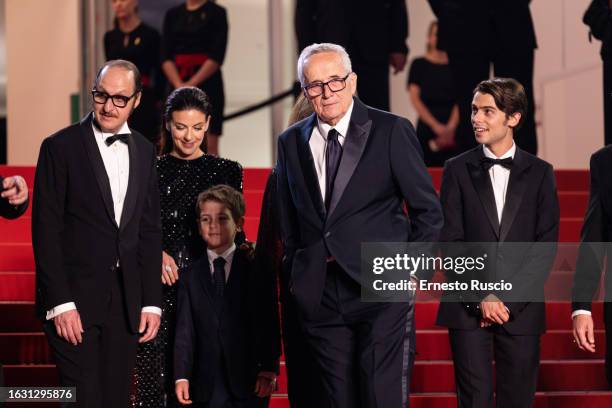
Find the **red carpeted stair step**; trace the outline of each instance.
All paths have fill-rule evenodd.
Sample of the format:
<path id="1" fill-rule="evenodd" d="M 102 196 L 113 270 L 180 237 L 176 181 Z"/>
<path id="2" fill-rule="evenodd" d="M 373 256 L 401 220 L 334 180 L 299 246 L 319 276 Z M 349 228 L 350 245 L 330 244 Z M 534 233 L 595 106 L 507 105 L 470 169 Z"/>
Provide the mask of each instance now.
<path id="1" fill-rule="evenodd" d="M 4 364 L 52 364 L 51 355 L 45 335 L 41 332 L 36 333 L 0 333 L 0 361 Z"/>
<path id="2" fill-rule="evenodd" d="M 0 302 L 0 333 L 19 332 L 38 332 L 42 330 L 41 322 L 35 318 L 33 302 Z M 571 305 L 566 302 L 548 302 L 546 306 L 547 330 L 572 330 L 571 311 Z M 444 329 L 435 325 L 435 321 L 439 304 L 435 302 L 421 303 L 417 303 L 415 313 L 417 330 L 421 330 Z M 593 312 L 595 327 L 597 329 L 604 329 L 603 324 L 603 303 L 593 303 Z"/>
<path id="3" fill-rule="evenodd" d="M 35 270 L 33 253 L 31 243 L 6 243 L 0 242 L 0 271 L 33 271 Z"/>
<path id="4" fill-rule="evenodd" d="M 0 333 L 0 362 L 7 364 L 52 364 L 51 356 L 45 336 L 40 332 L 34 333 Z M 597 348 L 596 353 L 589 353 L 579 350 L 573 342 L 573 338 L 570 330 L 551 330 L 541 337 L 541 360 L 556 360 L 575 359 L 592 360 L 603 359 L 605 354 L 605 334 L 602 329 L 595 332 Z M 452 355 L 450 349 L 447 330 L 443 329 L 436 330 L 417 330 L 417 361 L 435 361 L 452 360 Z M 280 389 L 283 393 L 286 386 L 284 376 L 279 383 Z"/>
<path id="5" fill-rule="evenodd" d="M 38 332 L 42 331 L 42 323 L 35 316 L 33 302 L 0 302 L 0 333 L 29 332 Z"/>
<path id="6" fill-rule="evenodd" d="M 4 302 L 17 301 L 34 301 L 35 285 L 35 272 L 0 272 L 0 301 Z"/>

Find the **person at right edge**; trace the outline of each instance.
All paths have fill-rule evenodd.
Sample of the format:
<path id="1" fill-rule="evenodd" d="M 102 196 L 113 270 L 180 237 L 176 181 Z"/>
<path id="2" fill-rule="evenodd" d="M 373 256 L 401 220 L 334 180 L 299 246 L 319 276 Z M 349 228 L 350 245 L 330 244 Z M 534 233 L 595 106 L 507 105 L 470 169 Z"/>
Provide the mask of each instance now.
<path id="1" fill-rule="evenodd" d="M 460 151 L 465 151 L 475 146 L 470 119 L 471 111 L 472 92 L 478 83 L 489 78 L 492 63 L 495 77 L 514 78 L 524 86 L 528 103 L 523 125 L 514 135 L 515 143 L 522 149 L 532 154 L 537 155 L 537 140 L 534 113 L 533 79 L 534 61 L 534 51 L 537 47 L 536 36 L 529 6 L 532 0 L 428 0 L 433 11 L 439 21 L 438 48 L 447 52 L 460 112 L 460 121 L 456 136 L 456 142 Z"/>
<path id="2" fill-rule="evenodd" d="M 604 129 L 605 135 L 604 139 L 605 145 L 612 144 L 612 0 L 593 0 L 584 15 L 583 22 L 590 27 L 589 40 L 593 37 L 602 41 L 600 53 L 603 61 L 604 107 Z"/>
<path id="3" fill-rule="evenodd" d="M 445 221 L 439 240 L 450 246 L 490 243 L 498 250 L 487 264 L 487 268 L 495 266 L 496 277 L 512 284 L 512 290 L 480 292 L 477 302 L 463 302 L 462 293 L 445 292 L 440 303 L 437 324 L 448 328 L 454 366 L 458 406 L 462 408 L 517 407 L 531 407 L 535 397 L 540 357 L 540 336 L 545 330 L 544 284 L 553 261 L 559 231 L 560 215 L 553 166 L 518 147 L 513 136 L 527 115 L 527 98 L 523 86 L 514 79 L 496 78 L 482 82 L 474 89 L 471 122 L 478 146 L 446 162 L 440 192 Z M 530 249 L 517 252 L 516 247 Z M 494 369 L 498 380 L 494 386 Z"/>
<path id="4" fill-rule="evenodd" d="M 605 266 L 604 261 L 607 255 L 607 271 L 604 283 L 605 292 L 604 313 L 604 320 L 606 332 L 606 345 L 605 368 L 608 383 L 612 388 L 612 304 L 610 300 L 612 292 L 612 275 L 608 272 L 612 270 L 612 252 L 609 251 L 612 231 L 612 179 L 609 175 L 612 171 L 612 146 L 606 146 L 593 154 L 590 161 L 590 190 L 589 201 L 581 233 L 581 243 L 578 254 L 572 297 L 572 308 L 573 332 L 574 340 L 579 348 L 592 353 L 596 352 L 596 343 L 594 333 L 594 323 L 591 311 L 592 307 L 592 300 L 599 286 L 602 271 Z"/>
<path id="5" fill-rule="evenodd" d="M 360 100 L 369 106 L 386 111 L 390 111 L 389 92 L 389 66 L 395 75 L 404 70 L 409 50 L 405 42 L 408 36 L 408 13 L 405 0 L 379 0 L 375 1 L 357 0 L 297 0 L 295 11 L 295 28 L 297 37 L 298 53 L 313 43 L 334 43 L 343 46 L 350 55 L 354 70 L 359 77 L 357 92 Z"/>

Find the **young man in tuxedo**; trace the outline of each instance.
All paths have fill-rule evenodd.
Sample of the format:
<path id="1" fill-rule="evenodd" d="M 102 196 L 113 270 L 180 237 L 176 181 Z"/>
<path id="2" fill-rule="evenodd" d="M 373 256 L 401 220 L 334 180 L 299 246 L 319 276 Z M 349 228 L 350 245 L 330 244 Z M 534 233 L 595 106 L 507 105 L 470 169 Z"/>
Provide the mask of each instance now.
<path id="1" fill-rule="evenodd" d="M 285 252 L 283 271 L 289 274 L 289 287 L 297 306 L 300 322 L 319 368 L 332 408 L 406 407 L 410 372 L 410 351 L 415 348 L 412 341 L 414 306 L 413 301 L 400 303 L 362 301 L 361 246 L 363 242 L 436 242 L 442 223 L 441 209 L 413 127 L 406 119 L 367 106 L 354 97 L 357 86 L 357 75 L 352 72 L 351 60 L 343 47 L 335 44 L 311 44 L 303 50 L 298 61 L 298 77 L 315 113 L 290 127 L 279 136 L 277 171 L 281 234 Z"/>
<path id="2" fill-rule="evenodd" d="M 116 60 L 107 62 L 98 72 L 92 92 L 94 110 L 78 123 L 61 130 L 42 142 L 36 172 L 32 219 L 33 245 L 36 264 L 36 308 L 57 364 L 61 386 L 75 386 L 77 402 L 69 407 L 124 407 L 128 405 L 130 382 L 138 343 L 154 339 L 160 322 L 161 288 L 159 270 L 161 263 L 161 226 L 155 149 L 142 134 L 131 131 L 127 125 L 128 118 L 139 102 L 141 85 L 138 69 L 129 61 Z"/>
<path id="3" fill-rule="evenodd" d="M 479 83 L 473 94 L 471 122 L 478 146 L 448 161 L 445 165 L 441 189 L 441 198 L 445 221 L 441 234 L 441 242 L 492 242 L 553 243 L 557 241 L 559 224 L 559 209 L 553 170 L 551 165 L 519 148 L 514 141 L 515 130 L 521 126 L 527 112 L 527 97 L 521 84 L 512 79 L 496 78 Z M 452 293 L 444 293 L 437 320 L 438 324 L 448 328 L 454 363 L 459 407 L 494 407 L 493 356 L 498 380 L 495 388 L 498 407 L 531 407 L 536 388 L 539 362 L 540 336 L 545 331 L 545 308 L 543 302 L 534 302 L 527 298 L 515 299 L 521 296 L 520 288 L 530 288 L 530 296 L 542 298 L 544 283 L 555 254 L 535 245 L 530 253 L 520 254 L 520 266 L 510 269 L 509 275 L 503 277 L 513 285 L 515 293 L 480 293 L 476 304 L 466 302 Z"/>
<path id="4" fill-rule="evenodd" d="M 200 235 L 206 243 L 206 255 L 187 269 L 179 283 L 175 345 L 175 389 L 178 400 L 182 405 L 194 403 L 200 408 L 264 408 L 268 406 L 270 394 L 275 390 L 280 350 L 280 335 L 275 297 L 262 288 L 265 284 L 257 273 L 253 262 L 245 251 L 236 248 L 235 241 L 236 233 L 242 229 L 244 222 L 245 204 L 242 195 L 230 186 L 217 185 L 199 194 L 196 205 Z"/>
<path id="5" fill-rule="evenodd" d="M 591 314 L 592 300 L 599 287 L 602 271 L 607 269 L 604 282 L 605 295 L 604 312 L 604 320 L 606 332 L 606 351 L 605 364 L 608 383 L 612 386 L 612 272 L 612 243 L 612 179 L 609 175 L 612 171 L 612 146 L 606 146 L 593 154 L 590 161 L 590 191 L 589 202 L 581 233 L 581 245 L 578 254 L 573 292 L 573 310 L 572 315 L 574 340 L 580 349 L 593 353 L 597 350 L 594 333 L 594 322 Z"/>

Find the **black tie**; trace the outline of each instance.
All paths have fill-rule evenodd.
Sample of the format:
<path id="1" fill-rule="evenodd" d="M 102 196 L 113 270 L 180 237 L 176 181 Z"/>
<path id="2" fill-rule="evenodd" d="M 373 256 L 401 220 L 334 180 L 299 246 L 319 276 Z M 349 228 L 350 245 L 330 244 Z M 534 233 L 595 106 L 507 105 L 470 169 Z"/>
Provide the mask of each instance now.
<path id="1" fill-rule="evenodd" d="M 120 141 L 127 144 L 129 134 L 116 134 L 105 139 L 106 146 L 110 146 L 117 141 Z"/>
<path id="2" fill-rule="evenodd" d="M 500 165 L 506 168 L 507 169 L 511 169 L 511 168 L 513 164 L 513 159 L 510 157 L 502 159 L 493 159 L 488 157 L 484 157 L 481 159 L 481 163 L 485 170 L 489 170 L 493 165 Z"/>
<path id="3" fill-rule="evenodd" d="M 326 180 L 325 203 L 326 210 L 329 210 L 334 184 L 342 153 L 342 147 L 338 139 L 339 134 L 337 130 L 332 128 L 328 133 L 327 138 L 327 143 L 325 156 L 326 164 Z"/>
<path id="4" fill-rule="evenodd" d="M 224 268 L 226 261 L 223 257 L 217 257 L 213 262 L 213 278 L 215 290 L 215 297 L 222 298 L 224 293 L 225 283 L 225 268 Z"/>

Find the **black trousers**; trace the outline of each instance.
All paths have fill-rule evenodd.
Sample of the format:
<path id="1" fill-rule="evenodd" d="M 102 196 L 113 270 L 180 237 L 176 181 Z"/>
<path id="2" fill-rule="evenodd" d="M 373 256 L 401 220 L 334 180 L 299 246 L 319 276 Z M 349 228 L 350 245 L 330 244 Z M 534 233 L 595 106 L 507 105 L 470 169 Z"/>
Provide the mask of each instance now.
<path id="1" fill-rule="evenodd" d="M 357 95 L 362 102 L 374 108 L 386 111 L 390 111 L 389 92 L 389 67 L 388 63 L 376 65 L 361 63 L 358 61 L 353 61 L 353 71 L 358 75 L 357 84 Z"/>
<path id="2" fill-rule="evenodd" d="M 44 324 L 44 329 L 59 371 L 61 386 L 76 387 L 77 403 L 69 403 L 64 406 L 71 408 L 81 407 L 88 408 L 127 407 L 129 402 L 130 388 L 137 347 L 138 335 L 131 332 L 125 309 L 123 292 L 119 269 L 113 279 L 107 305 L 100 307 L 107 307 L 108 313 L 106 320 L 101 324 L 84 328 L 83 342 L 75 346 L 58 336 L 53 322 L 49 321 Z"/>
<path id="3" fill-rule="evenodd" d="M 282 302 L 282 336 L 287 378 L 288 396 L 291 408 L 329 408 L 330 405 L 321 378 L 321 373 L 314 359 L 299 321 L 296 303 L 288 292 L 288 288 L 284 288 L 284 294 Z"/>
<path id="4" fill-rule="evenodd" d="M 495 406 L 502 408 L 531 407 L 535 396 L 538 375 L 540 348 L 540 336 L 516 336 L 507 334 L 500 326 L 482 329 L 466 330 L 449 329 L 449 335 L 454 365 L 457 392 L 458 408 L 490 408 Z M 496 381 L 495 388 L 493 382 L 494 376 L 493 361 L 495 361 Z M 494 388 L 496 396 L 496 403 L 494 403 Z"/>
<path id="5" fill-rule="evenodd" d="M 449 52 L 449 66 L 451 71 L 460 113 L 460 122 L 456 134 L 456 141 L 460 151 L 468 150 L 476 145 L 474 134 L 471 122 L 471 104 L 473 97 L 473 92 L 478 83 L 489 78 L 492 64 L 494 75 L 498 77 L 508 77 L 516 79 L 524 86 L 528 102 L 528 113 L 523 119 L 522 127 L 514 134 L 514 140 L 519 147 L 533 154 L 537 154 L 537 138 L 534 114 L 535 108 L 533 86 L 534 50 L 517 51 L 501 49 L 495 49 L 491 54 L 482 54 L 467 52 Z"/>
<path id="6" fill-rule="evenodd" d="M 409 386 L 413 332 L 413 320 L 414 308 L 413 303 L 369 303 L 361 301 L 360 285 L 349 277 L 335 262 L 329 262 L 327 268 L 327 278 L 321 305 L 312 320 L 302 320 L 306 336 L 322 374 L 323 383 L 329 396 L 331 406 L 335 408 L 405 408 L 408 403 Z"/>
<path id="7" fill-rule="evenodd" d="M 612 59 L 603 60 L 603 71 L 604 93 L 604 123 L 605 141 L 605 145 L 612 144 Z"/>

